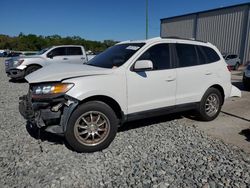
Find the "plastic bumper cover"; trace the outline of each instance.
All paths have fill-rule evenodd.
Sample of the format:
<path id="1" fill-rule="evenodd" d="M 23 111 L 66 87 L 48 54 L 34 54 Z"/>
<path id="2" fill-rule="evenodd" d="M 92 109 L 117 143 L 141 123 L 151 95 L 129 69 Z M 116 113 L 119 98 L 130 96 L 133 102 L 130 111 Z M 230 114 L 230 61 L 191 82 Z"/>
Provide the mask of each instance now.
<path id="1" fill-rule="evenodd" d="M 11 78 L 17 79 L 20 78 L 18 79 L 24 78 L 25 74 L 25 71 L 24 70 L 16 69 L 10 69 L 6 70 L 6 72 L 7 76 Z"/>
<path id="2" fill-rule="evenodd" d="M 64 99 L 62 99 L 61 102 L 56 102 L 58 103 L 53 105 L 53 102 L 32 102 L 31 96 L 29 94 L 27 95 L 22 96 L 24 97 L 20 97 L 19 107 L 19 111 L 22 116 L 27 120 L 37 127 L 40 128 L 45 128 L 45 131 L 61 135 L 64 134 L 68 120 L 73 110 L 77 105 L 78 104 L 77 102 L 73 103 L 70 103 L 68 106 L 64 104 L 67 101 Z M 57 104 L 61 104 L 61 108 L 56 111 L 52 111 L 53 106 L 59 105 Z"/>
<path id="3" fill-rule="evenodd" d="M 242 95 L 240 90 L 236 87 L 232 85 L 231 90 L 230 97 L 241 97 Z"/>

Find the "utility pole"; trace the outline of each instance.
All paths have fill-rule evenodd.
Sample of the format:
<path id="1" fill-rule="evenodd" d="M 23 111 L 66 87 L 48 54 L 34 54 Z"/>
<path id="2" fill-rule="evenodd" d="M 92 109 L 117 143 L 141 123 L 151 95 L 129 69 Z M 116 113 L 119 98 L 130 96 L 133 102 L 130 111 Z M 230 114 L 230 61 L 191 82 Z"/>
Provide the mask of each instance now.
<path id="1" fill-rule="evenodd" d="M 146 0 L 146 39 L 148 39 L 148 0 Z"/>

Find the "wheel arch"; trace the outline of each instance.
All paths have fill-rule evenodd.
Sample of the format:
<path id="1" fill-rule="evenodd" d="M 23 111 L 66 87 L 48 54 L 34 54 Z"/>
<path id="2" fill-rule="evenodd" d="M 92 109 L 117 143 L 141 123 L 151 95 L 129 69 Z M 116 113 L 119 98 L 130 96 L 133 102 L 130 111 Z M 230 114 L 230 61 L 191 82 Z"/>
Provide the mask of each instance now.
<path id="1" fill-rule="evenodd" d="M 79 106 L 80 105 L 87 102 L 92 101 L 99 101 L 104 103 L 111 107 L 115 113 L 118 119 L 120 119 L 122 121 L 124 118 L 124 112 L 123 112 L 121 107 L 118 102 L 114 99 L 110 97 L 103 95 L 94 95 L 96 96 L 91 96 L 86 98 L 79 102 Z"/>
<path id="2" fill-rule="evenodd" d="M 35 63 L 31 63 L 33 64 L 26 65 L 26 69 L 29 67 L 33 66 L 37 66 L 41 68 L 44 67 L 42 65 Z"/>
<path id="3" fill-rule="evenodd" d="M 207 89 L 211 88 L 215 88 L 216 89 L 221 93 L 222 97 L 222 106 L 224 103 L 225 97 L 225 93 L 223 87 L 221 85 L 217 84 L 211 86 Z"/>

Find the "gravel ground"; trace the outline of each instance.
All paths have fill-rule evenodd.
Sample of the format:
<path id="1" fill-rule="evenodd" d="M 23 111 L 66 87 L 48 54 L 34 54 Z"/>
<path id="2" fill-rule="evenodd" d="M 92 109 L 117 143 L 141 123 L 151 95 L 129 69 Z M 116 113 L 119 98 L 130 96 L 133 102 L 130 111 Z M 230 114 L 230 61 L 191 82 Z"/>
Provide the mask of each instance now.
<path id="1" fill-rule="evenodd" d="M 250 187 L 250 156 L 237 148 L 223 143 L 219 140 L 213 139 L 195 128 L 195 126 L 186 126 L 177 119 L 174 119 L 170 116 L 135 122 L 129 124 L 119 132 L 110 147 L 102 151 L 89 154 L 80 154 L 72 151 L 65 146 L 64 140 L 55 136 L 47 135 L 42 135 L 43 141 L 41 142 L 30 135 L 26 129 L 26 121 L 19 115 L 18 108 L 18 97 L 26 93 L 28 88 L 27 84 L 23 83 L 10 83 L 5 75 L 3 63 L 0 60 L 0 118 L 1 122 L 0 127 L 0 187 L 118 187 L 202 187 L 206 188 L 227 187 Z"/>

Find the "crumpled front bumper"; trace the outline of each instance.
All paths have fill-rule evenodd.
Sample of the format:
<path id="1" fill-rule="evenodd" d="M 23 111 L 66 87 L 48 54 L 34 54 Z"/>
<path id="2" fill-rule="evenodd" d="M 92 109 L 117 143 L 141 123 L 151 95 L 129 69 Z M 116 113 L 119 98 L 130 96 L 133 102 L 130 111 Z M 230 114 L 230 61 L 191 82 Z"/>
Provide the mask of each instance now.
<path id="1" fill-rule="evenodd" d="M 8 77 L 15 79 L 21 79 L 25 77 L 25 71 L 24 70 L 16 69 L 10 69 L 6 70 L 6 73 Z"/>
<path id="2" fill-rule="evenodd" d="M 77 105 L 79 103 L 75 102 L 77 101 L 73 102 L 71 100 L 70 104 L 65 98 L 61 98 L 53 100 L 53 99 L 46 101 L 32 101 L 31 94 L 30 94 L 22 96 L 22 97 L 18 98 L 20 99 L 19 106 L 19 111 L 22 116 L 28 121 L 38 128 L 42 128 L 46 130 L 45 131 L 61 135 L 63 135 L 66 129 L 67 123 L 70 116 L 74 109 Z"/>
<path id="3" fill-rule="evenodd" d="M 31 97 L 28 95 L 30 94 L 26 95 L 25 95 L 19 98 L 20 102 L 19 103 L 19 111 L 20 113 L 26 120 L 31 121 L 34 119 L 35 115 L 35 113 L 32 106 Z"/>

